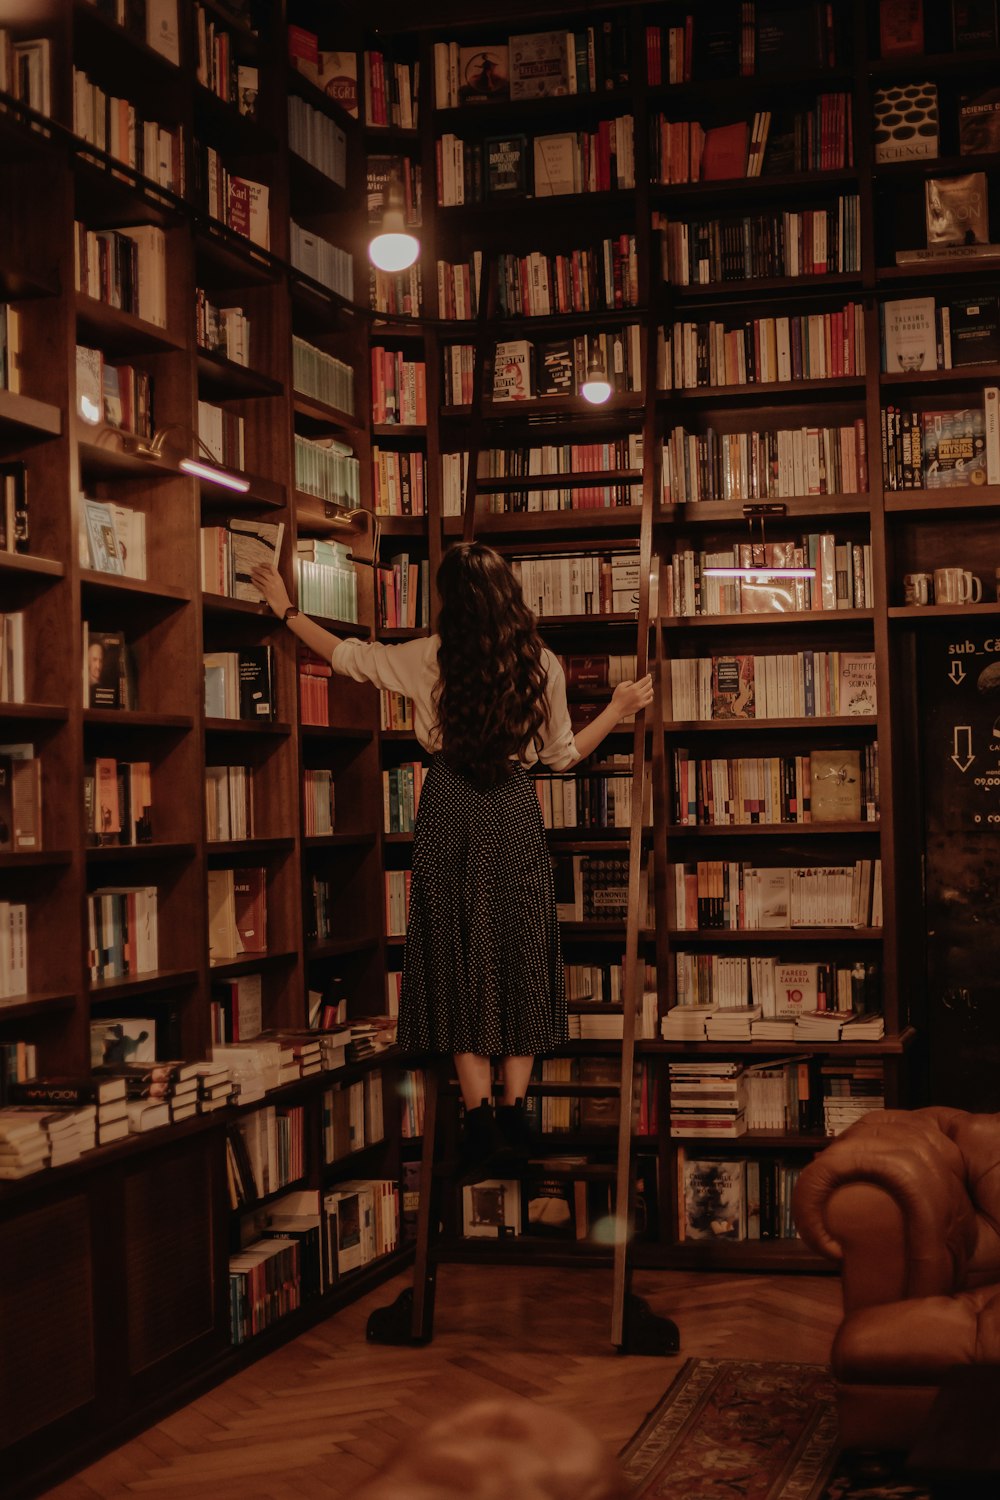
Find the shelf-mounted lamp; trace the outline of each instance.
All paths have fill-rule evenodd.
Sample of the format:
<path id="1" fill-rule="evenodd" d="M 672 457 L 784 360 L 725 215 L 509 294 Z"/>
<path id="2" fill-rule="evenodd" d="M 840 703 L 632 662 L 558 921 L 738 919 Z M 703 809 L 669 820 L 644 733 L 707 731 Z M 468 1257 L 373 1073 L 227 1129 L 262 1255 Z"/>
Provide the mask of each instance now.
<path id="1" fill-rule="evenodd" d="M 585 378 L 580 387 L 580 393 L 590 404 L 599 405 L 608 401 L 612 394 L 612 387 L 609 381 L 604 357 L 599 344 L 595 342 L 591 347 Z"/>
<path id="2" fill-rule="evenodd" d="M 748 583 L 776 580 L 815 579 L 816 569 L 808 566 L 752 565 L 746 566 L 709 565 L 702 569 L 703 576 L 721 578 L 740 579 Z M 761 549 L 766 545 L 765 532 L 765 521 L 768 516 L 786 516 L 787 508 L 784 504 L 763 502 L 743 505 L 743 514 L 747 519 L 751 542 L 753 544 L 753 521 L 760 520 L 760 543 Z"/>
<path id="3" fill-rule="evenodd" d="M 420 247 L 418 239 L 408 231 L 405 219 L 405 200 L 398 170 L 393 168 L 384 186 L 381 223 L 369 246 L 369 257 L 376 268 L 389 273 L 401 272 L 413 265 L 419 255 Z"/>
<path id="4" fill-rule="evenodd" d="M 177 433 L 188 439 L 195 448 L 195 455 L 199 451 L 207 457 L 208 462 L 190 453 L 180 456 L 177 466 L 180 470 L 193 476 L 241 493 L 249 492 L 251 486 L 249 480 L 218 466 L 211 451 L 196 432 L 180 424 L 172 424 L 155 431 L 153 438 L 149 440 L 137 438 L 130 445 L 131 449 L 137 456 L 152 462 L 163 461 L 167 437 L 172 433 Z"/>

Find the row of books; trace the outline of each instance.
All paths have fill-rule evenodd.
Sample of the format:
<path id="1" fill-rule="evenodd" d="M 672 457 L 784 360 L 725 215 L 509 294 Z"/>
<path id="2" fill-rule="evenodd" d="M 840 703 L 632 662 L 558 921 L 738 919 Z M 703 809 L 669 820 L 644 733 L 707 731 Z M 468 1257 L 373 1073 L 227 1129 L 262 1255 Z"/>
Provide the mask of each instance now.
<path id="1" fill-rule="evenodd" d="M 20 318 L 17 308 L 8 303 L 0 302 L 0 390 L 7 390 L 17 394 L 20 390 Z"/>
<path id="2" fill-rule="evenodd" d="M 0 900 L 0 1007 L 26 996 L 28 989 L 28 956 L 27 907 L 22 903 Z"/>
<path id="3" fill-rule="evenodd" d="M 535 251 L 522 255 L 501 252 L 496 259 L 498 314 L 506 318 L 607 311 L 639 305 L 638 262 L 635 235 L 624 233 L 613 238 L 606 238 L 591 247 L 552 254 Z M 474 264 L 475 280 L 471 278 L 469 265 L 451 267 L 439 262 L 439 316 L 466 318 L 475 317 L 481 264 Z M 441 297 L 442 267 L 446 274 L 464 272 L 463 296 L 450 299 Z"/>
<path id="4" fill-rule="evenodd" d="M 447 132 L 436 140 L 437 206 L 442 207 L 472 205 L 484 202 L 632 190 L 636 186 L 632 115 L 600 121 L 595 131 L 566 132 L 530 137 L 522 134 L 469 142 Z"/>
<path id="5" fill-rule="evenodd" d="M 404 222 L 407 227 L 419 228 L 423 217 L 422 188 L 423 173 L 420 163 L 405 155 L 369 155 L 366 159 L 366 198 L 369 224 L 376 225 L 381 223 L 385 206 L 385 196 L 388 185 L 394 179 L 402 193 Z"/>
<path id="6" fill-rule="evenodd" d="M 380 727 L 382 731 L 401 732 L 412 732 L 414 728 L 414 716 L 412 700 L 400 693 L 382 689 L 379 694 L 380 710 Z"/>
<path id="7" fill-rule="evenodd" d="M 524 1178 L 489 1179 L 463 1187 L 463 1238 L 506 1241 L 523 1235 L 551 1241 L 599 1241 L 606 1235 L 614 1210 L 614 1189 L 610 1177 L 595 1181 L 594 1165 L 612 1166 L 605 1151 L 601 1160 L 595 1162 L 592 1156 L 566 1155 L 533 1163 Z M 657 1162 L 648 1155 L 635 1158 L 634 1229 L 637 1240 L 655 1239 L 658 1220 Z"/>
<path id="8" fill-rule="evenodd" d="M 294 437 L 294 464 L 296 489 L 347 508 L 357 508 L 361 505 L 360 488 L 360 463 L 350 446 L 334 439 L 307 439 L 295 432 Z"/>
<path id="9" fill-rule="evenodd" d="M 89 424 L 105 424 L 148 439 L 153 434 L 153 382 L 148 372 L 132 365 L 110 361 L 99 349 L 76 345 L 76 405 L 78 414 Z"/>
<path id="10" fill-rule="evenodd" d="M 0 702 L 11 703 L 24 703 L 25 697 L 24 612 L 0 614 Z"/>
<path id="11" fill-rule="evenodd" d="M 231 1208 L 235 1210 L 254 1203 L 300 1179 L 305 1173 L 304 1112 L 302 1106 L 266 1106 L 248 1113 L 227 1127 L 227 1175 Z"/>
<path id="12" fill-rule="evenodd" d="M 206 837 L 209 842 L 246 840 L 255 837 L 254 792 L 254 776 L 250 765 L 207 765 L 204 772 L 205 788 Z"/>
<path id="13" fill-rule="evenodd" d="M 0 553 L 13 554 L 27 554 L 30 550 L 30 534 L 27 471 L 25 464 L 20 461 L 0 463 Z"/>
<path id="14" fill-rule="evenodd" d="M 195 31 L 196 81 L 224 102 L 235 105 L 239 114 L 249 118 L 256 118 L 259 81 L 258 68 L 240 62 L 233 45 L 232 32 L 212 18 L 202 4 L 195 4 Z"/>
<path id="15" fill-rule="evenodd" d="M 678 1195 L 677 1236 L 680 1241 L 704 1241 L 723 1242 L 790 1239 L 798 1238 L 792 1218 L 792 1196 L 803 1164 L 770 1157 L 730 1159 L 690 1155 L 682 1146 L 677 1152 Z"/>
<path id="16" fill-rule="evenodd" d="M 884 1068 L 880 1059 L 844 1062 L 801 1059 L 777 1059 L 745 1066 L 737 1061 L 697 1061 L 668 1063 L 671 1136 L 737 1137 L 747 1131 L 777 1131 L 791 1134 L 821 1131 L 832 1136 L 841 1132 L 840 1116 L 852 1105 L 840 1101 L 863 1100 L 870 1107 L 884 1107 Z"/>
<path id="17" fill-rule="evenodd" d="M 725 1011 L 761 1007 L 753 1024 L 787 1022 L 793 1027 L 802 1015 L 824 1010 L 845 1015 L 870 1016 L 880 1011 L 880 976 L 875 965 L 859 958 L 846 961 L 842 957 L 824 961 L 791 961 L 772 955 L 740 955 L 682 951 L 675 954 L 677 1003 L 664 1017 L 663 1034 L 667 1037 L 690 1021 L 700 1028 L 700 1012 L 714 1007 Z M 754 1031 L 754 1036 L 762 1036 L 765 1031 Z"/>
<path id="18" fill-rule="evenodd" d="M 390 937 L 406 936 L 408 923 L 410 894 L 412 877 L 410 870 L 387 870 L 384 875 L 386 934 Z"/>
<path id="19" fill-rule="evenodd" d="M 245 421 L 244 417 L 210 402 L 199 400 L 197 406 L 197 433 L 200 440 L 214 461 L 220 465 L 243 471 L 246 467 L 245 434 Z"/>
<path id="20" fill-rule="evenodd" d="M 864 307 L 852 301 L 831 312 L 749 318 L 736 326 L 723 320 L 677 321 L 660 331 L 658 347 L 658 388 L 666 391 L 861 376 L 865 371 Z"/>
<path id="21" fill-rule="evenodd" d="M 852 865 L 780 866 L 760 867 L 749 861 L 701 860 L 674 864 L 667 884 L 672 887 L 675 926 L 678 931 L 727 930 L 731 931 L 833 927 L 880 927 L 882 918 L 881 861 L 861 858 Z"/>
<path id="22" fill-rule="evenodd" d="M 207 875 L 210 961 L 214 963 L 231 961 L 245 954 L 259 954 L 267 952 L 267 873 L 264 867 L 234 868 L 209 868 Z"/>
<path id="23" fill-rule="evenodd" d="M 661 565 L 659 608 L 665 617 L 719 616 L 860 609 L 873 608 L 874 596 L 870 543 L 838 543 L 833 533 L 810 533 L 798 542 L 740 543 L 722 551 L 676 553 Z M 731 578 L 708 576 L 707 570 L 724 567 L 749 570 Z M 791 577 L 791 569 L 803 573 L 811 567 L 815 576 Z M 755 575 L 751 569 L 777 569 Z"/>
<path id="24" fill-rule="evenodd" d="M 647 81 L 652 85 L 687 82 L 694 80 L 780 75 L 790 66 L 812 69 L 835 68 L 842 57 L 834 8 L 815 0 L 793 7 L 766 4 L 759 0 L 747 3 L 718 5 L 670 18 L 672 24 L 646 24 Z"/>
<path id="25" fill-rule="evenodd" d="M 695 503 L 707 500 L 738 501 L 787 498 L 823 494 L 864 494 L 868 484 L 865 420 L 858 418 L 853 424 L 832 428 L 815 426 L 765 431 L 719 432 L 710 427 L 705 432 L 689 432 L 680 426 L 673 427 L 663 447 L 662 493 L 663 503 Z"/>
<path id="26" fill-rule="evenodd" d="M 354 51 L 320 49 L 318 34 L 302 26 L 290 24 L 287 28 L 288 65 L 331 99 L 351 118 L 359 119 L 358 57 Z"/>
<path id="27" fill-rule="evenodd" d="M 628 914 L 629 859 L 627 855 L 571 855 L 555 854 L 554 872 L 557 914 L 561 921 L 623 923 Z M 650 905 L 652 887 L 652 854 L 647 857 L 640 874 L 639 912 L 642 925 L 649 925 L 651 920 Z"/>
<path id="28" fill-rule="evenodd" d="M 621 1005 L 624 996 L 622 960 L 599 963 L 569 963 L 564 964 L 566 995 L 569 1003 L 587 1001 L 612 1006 Z M 644 979 L 645 989 L 655 989 L 656 978 L 654 965 L 646 965 Z"/>
<path id="29" fill-rule="evenodd" d="M 670 663 L 671 700 L 674 720 L 771 719 L 873 716 L 877 713 L 875 658 L 873 652 L 808 651 L 785 654 L 673 658 Z"/>
<path id="30" fill-rule="evenodd" d="M 229 1259 L 230 1324 L 232 1343 L 239 1346 L 299 1308 L 302 1301 L 300 1241 L 276 1231 L 266 1238 L 255 1241 Z"/>
<path id="31" fill-rule="evenodd" d="M 371 1071 L 355 1082 L 335 1084 L 323 1094 L 323 1108 L 324 1161 L 330 1164 L 378 1142 L 385 1137 L 382 1075 L 377 1071 Z"/>
<path id="32" fill-rule="evenodd" d="M 971 485 L 1000 484 L 1000 388 L 993 386 L 983 388 L 984 407 L 947 410 L 914 410 L 892 405 L 882 408 L 882 466 L 884 487 L 891 491 L 966 487 Z"/>
<path id="33" fill-rule="evenodd" d="M 521 586 L 525 602 L 536 615 L 543 618 L 566 616 L 629 613 L 638 610 L 639 574 L 638 554 L 630 552 L 564 554 L 553 557 L 522 556 L 511 559 L 511 567 Z"/>
<path id="34" fill-rule="evenodd" d="M 216 306 L 205 289 L 198 287 L 195 298 L 195 331 L 197 347 L 244 367 L 250 365 L 251 321 L 242 307 L 228 307 Z"/>
<path id="35" fill-rule="evenodd" d="M 290 93 L 288 97 L 288 135 L 289 149 L 310 164 L 320 173 L 341 187 L 345 186 L 347 174 L 347 142 L 345 132 L 328 116 L 314 108 L 296 95 Z"/>
<path id="36" fill-rule="evenodd" d="M 571 1010 L 568 1016 L 568 1035 L 570 1040 L 608 1040 L 621 1041 L 624 1035 L 624 1015 L 622 1010 L 613 1010 L 602 1006 L 595 1008 L 582 1008 Z M 655 988 L 646 990 L 642 996 L 641 1008 L 636 1016 L 635 1035 L 638 1040 L 655 1040 L 659 1033 L 658 998 Z"/>
<path id="37" fill-rule="evenodd" d="M 664 281 L 682 287 L 769 279 L 861 273 L 860 200 L 856 194 L 841 194 L 830 208 L 764 211 L 721 217 L 694 218 L 686 221 L 655 216 L 654 227 L 661 231 L 661 262 Z"/>
<path id="38" fill-rule="evenodd" d="M 151 767 L 149 761 L 119 761 L 112 757 L 96 757 L 84 765 L 83 796 L 85 835 L 88 845 L 137 845 L 151 842 L 153 837 Z M 17 784 L 15 780 L 15 831 L 17 827 Z"/>
<path id="39" fill-rule="evenodd" d="M 878 1059 L 859 1059 L 848 1065 L 829 1062 L 821 1064 L 823 1095 L 823 1128 L 826 1135 L 837 1136 L 869 1112 L 885 1108 L 885 1085 L 882 1064 Z"/>
<path id="40" fill-rule="evenodd" d="M 263 1028 L 263 987 L 261 973 L 249 973 L 225 981 L 213 980 L 210 1003 L 212 1043 L 222 1046 L 253 1040 L 259 1036 Z"/>
<path id="41" fill-rule="evenodd" d="M 270 215 L 269 186 L 227 168 L 219 152 L 212 145 L 196 140 L 194 156 L 194 180 L 196 200 L 201 210 L 214 220 L 264 250 L 270 249 Z"/>
<path id="42" fill-rule="evenodd" d="M 161 327 L 167 324 L 166 295 L 166 238 L 163 230 L 149 224 L 118 230 L 91 231 L 79 220 L 74 225 L 74 268 L 76 289 L 101 302 Z"/>
<path id="43" fill-rule="evenodd" d="M 329 769 L 311 769 L 305 768 L 303 772 L 303 808 L 304 830 L 306 837 L 327 837 L 333 833 L 335 825 L 335 792 L 333 774 Z"/>
<path id="44" fill-rule="evenodd" d="M 290 260 L 293 267 L 304 275 L 348 301 L 353 300 L 354 293 L 353 272 L 353 258 L 349 252 L 335 245 L 312 230 L 291 220 L 289 225 L 290 235 Z"/>
<path id="45" fill-rule="evenodd" d="M 251 571 L 255 566 L 276 567 L 284 534 L 284 524 L 232 518 L 224 524 L 201 527 L 201 586 L 204 593 L 256 603 L 262 602 L 260 592 L 252 582 Z"/>
<path id="46" fill-rule="evenodd" d="M 651 181 L 660 186 L 776 175 L 841 170 L 854 164 L 850 96 L 842 93 L 820 93 L 814 105 L 803 110 L 782 111 L 773 117 L 770 110 L 756 111 L 751 122 L 743 120 L 705 128 L 697 121 L 676 120 L 659 113 L 650 119 Z"/>
<path id="47" fill-rule="evenodd" d="M 395 1179 L 345 1180 L 324 1197 L 328 1252 L 328 1273 L 331 1284 L 339 1278 L 393 1252 L 398 1247 L 400 1224 L 399 1186 Z"/>
<path id="48" fill-rule="evenodd" d="M 37 1047 L 35 1043 L 18 1040 L 12 1040 L 0 1043 L 0 1107 L 11 1101 L 9 1097 L 11 1086 L 33 1080 L 37 1075 Z"/>
<path id="49" fill-rule="evenodd" d="M 363 52 L 363 69 L 365 125 L 377 127 L 396 127 L 406 130 L 414 130 L 418 127 L 419 77 L 419 62 L 395 61 L 376 49 Z"/>
<path id="50" fill-rule="evenodd" d="M 413 761 L 382 771 L 383 807 L 383 828 L 386 833 L 413 833 L 422 786 L 427 767 L 420 761 Z"/>
<path id="51" fill-rule="evenodd" d="M 412 559 L 407 552 L 391 557 L 388 566 L 380 565 L 375 572 L 376 617 L 380 627 L 386 629 L 412 629 L 429 627 L 430 613 L 430 566 L 428 558 Z"/>
<path id="52" fill-rule="evenodd" d="M 293 386 L 295 391 L 350 415 L 354 414 L 354 374 L 352 366 L 298 336 L 292 335 Z"/>
<path id="53" fill-rule="evenodd" d="M 591 442 L 572 442 L 524 447 L 487 450 L 481 457 L 479 477 L 483 479 L 518 478 L 534 475 L 577 475 L 588 472 L 606 472 L 612 470 L 640 470 L 642 465 L 642 435 L 634 433 L 626 436 Z"/>
<path id="54" fill-rule="evenodd" d="M 304 901 L 305 933 L 307 942 L 319 943 L 328 941 L 333 936 L 334 924 L 333 889 L 329 880 L 314 874 L 310 876 L 308 893 Z"/>
<path id="55" fill-rule="evenodd" d="M 823 748 L 796 755 L 701 759 L 685 747 L 673 749 L 672 821 L 679 826 L 722 826 L 876 822 L 879 812 L 878 744 L 875 740 L 860 749 Z"/>
<path id="56" fill-rule="evenodd" d="M 375 513 L 382 515 L 424 515 L 426 511 L 426 459 L 423 450 L 387 450 L 375 445 L 372 450 L 373 490 Z"/>
<path id="57" fill-rule="evenodd" d="M 880 306 L 880 329 L 883 371 L 895 373 L 915 373 L 937 369 L 961 368 L 1000 361 L 1000 296 L 984 290 L 974 295 L 951 296 L 946 302 L 933 296 L 886 300 Z"/>
<path id="58" fill-rule="evenodd" d="M 51 117 L 51 41 L 50 37 L 30 38 L 14 37 L 8 27 L 0 27 L 0 89 L 21 103 L 41 114 Z"/>
<path id="59" fill-rule="evenodd" d="M 614 688 L 623 682 L 635 680 L 637 672 L 637 657 L 633 654 L 602 654 L 583 656 L 570 654 L 563 661 L 568 689 L 572 692 L 599 689 L 603 691 Z"/>
<path id="60" fill-rule="evenodd" d="M 380 424 L 427 425 L 426 366 L 423 360 L 409 360 L 401 350 L 393 350 L 375 344 L 371 350 L 371 376 L 372 422 Z"/>
<path id="61" fill-rule="evenodd" d="M 299 606 L 308 614 L 351 623 L 358 622 L 358 598 L 357 575 L 349 548 L 343 544 L 327 540 L 306 539 L 297 542 L 295 564 Z"/>
<path id="62" fill-rule="evenodd" d="M 551 829 L 629 828 L 631 824 L 633 786 L 632 755 L 607 755 L 604 763 L 623 768 L 618 772 L 610 771 L 598 774 L 585 771 L 570 775 L 535 775 L 534 782 L 545 827 Z M 651 823 L 651 783 L 647 787 L 647 823 Z"/>
<path id="63" fill-rule="evenodd" d="M 414 265 L 400 272 L 388 272 L 369 266 L 369 305 L 373 310 L 384 313 L 409 317 L 419 317 L 423 311 L 423 291 L 421 267 L 419 259 Z"/>
<path id="64" fill-rule="evenodd" d="M 436 109 L 508 100 L 517 101 L 577 94 L 595 94 L 629 85 L 629 33 L 627 25 L 617 17 L 571 31 L 558 30 L 509 36 L 505 42 L 461 46 L 458 42 L 435 42 L 433 56 Z"/>
<path id="65" fill-rule="evenodd" d="M 148 886 L 103 887 L 87 895 L 88 934 L 87 943 L 87 970 L 92 982 L 151 972 L 158 968 L 157 888 Z"/>
<path id="66" fill-rule="evenodd" d="M 586 379 L 590 362 L 599 358 L 613 392 L 641 391 L 643 383 L 642 342 L 638 323 L 620 329 L 543 342 L 515 340 L 495 344 L 493 354 L 492 400 L 496 402 L 527 401 L 536 397 L 575 396 Z M 445 405 L 469 405 L 473 399 L 476 352 L 473 345 L 451 344 L 443 352 L 443 392 Z"/>
<path id="67" fill-rule="evenodd" d="M 315 726 L 329 726 L 329 688 L 332 677 L 332 668 L 328 662 L 300 646 L 298 657 L 299 701 L 300 722 L 304 725 Z"/>
<path id="68" fill-rule="evenodd" d="M 272 650 L 271 646 L 245 646 L 237 651 L 203 652 L 204 696 L 205 716 L 210 719 L 246 719 L 260 722 L 274 720 L 276 713 Z M 126 703 L 112 706 L 131 706 Z"/>
<path id="69" fill-rule="evenodd" d="M 167 127 L 147 117 L 127 99 L 109 95 L 81 69 L 73 67 L 72 127 L 74 134 L 133 170 L 140 176 L 180 196 L 185 194 L 185 168 L 183 132 L 179 126 Z"/>

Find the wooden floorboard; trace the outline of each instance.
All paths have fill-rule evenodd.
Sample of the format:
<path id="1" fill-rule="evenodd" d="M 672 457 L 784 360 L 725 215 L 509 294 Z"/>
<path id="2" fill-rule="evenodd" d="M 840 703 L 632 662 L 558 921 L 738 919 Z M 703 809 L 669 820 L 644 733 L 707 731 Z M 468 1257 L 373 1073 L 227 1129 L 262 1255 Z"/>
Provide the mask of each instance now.
<path id="1" fill-rule="evenodd" d="M 413 1431 L 481 1396 L 509 1395 L 566 1411 L 581 1420 L 616 1452 L 662 1395 L 678 1366 L 678 1359 L 619 1356 L 608 1343 L 610 1276 L 605 1270 L 444 1266 L 439 1273 L 435 1340 L 423 1349 L 372 1346 L 364 1340 L 368 1312 L 390 1301 L 409 1282 L 405 1274 L 247 1369 L 49 1492 L 48 1500 L 110 1500 L 141 1496 L 161 1500 L 348 1500 Z M 680 1325 L 683 1356 L 732 1357 L 825 1363 L 840 1316 L 840 1290 L 837 1278 L 648 1272 L 636 1277 L 635 1290 Z"/>

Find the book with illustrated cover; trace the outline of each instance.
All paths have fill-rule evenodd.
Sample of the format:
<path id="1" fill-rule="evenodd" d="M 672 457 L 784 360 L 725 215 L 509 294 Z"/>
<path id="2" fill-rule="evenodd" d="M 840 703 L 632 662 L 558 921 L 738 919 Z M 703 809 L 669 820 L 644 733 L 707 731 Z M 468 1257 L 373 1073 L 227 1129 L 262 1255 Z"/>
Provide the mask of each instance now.
<path id="1" fill-rule="evenodd" d="M 948 305 L 950 326 L 951 362 L 953 367 L 1000 362 L 1000 298 L 995 293 L 970 297 L 952 298 Z"/>
<path id="2" fill-rule="evenodd" d="M 535 349 L 536 396 L 569 395 L 574 393 L 574 364 L 573 345 L 571 339 L 538 344 Z"/>
<path id="3" fill-rule="evenodd" d="M 524 135 L 487 138 L 484 143 L 484 154 L 487 196 L 492 198 L 514 196 L 523 197 L 529 192 L 528 173 L 528 142 Z"/>
<path id="4" fill-rule="evenodd" d="M 749 719 L 755 717 L 754 672 L 753 657 L 749 655 L 712 657 L 712 719 Z"/>
<path id="5" fill-rule="evenodd" d="M 989 238 L 988 195 L 986 173 L 974 172 L 955 177 L 927 179 L 925 183 L 925 200 L 927 247 L 986 244 Z"/>
<path id="6" fill-rule="evenodd" d="M 789 69 L 820 68 L 826 63 L 820 5 L 799 3 L 789 4 L 787 0 L 780 0 L 776 3 L 762 3 L 758 0 L 756 7 L 756 70 L 759 74 L 774 75 Z"/>
<path id="7" fill-rule="evenodd" d="M 463 1187 L 463 1236 L 473 1238 L 513 1238 L 521 1233 L 521 1184 L 513 1179 L 500 1180 L 490 1179 Z"/>
<path id="8" fill-rule="evenodd" d="M 975 52 L 985 49 L 995 49 L 998 44 L 998 21 L 996 0 L 951 0 L 954 50 L 958 52 Z"/>
<path id="9" fill-rule="evenodd" d="M 493 398 L 494 402 L 527 400 L 532 397 L 532 345 L 526 340 L 500 342 L 495 346 L 493 380 Z"/>
<path id="10" fill-rule="evenodd" d="M 119 548 L 113 511 L 110 503 L 84 497 L 83 506 L 88 546 L 89 567 L 94 570 L 110 574 L 124 575 L 124 564 Z"/>
<path id="11" fill-rule="evenodd" d="M 932 370 L 937 368 L 937 340 L 935 297 L 912 298 L 888 300 L 882 304 L 882 323 L 884 354 L 884 368 L 888 372 Z"/>
<path id="12" fill-rule="evenodd" d="M 745 1183 L 745 1164 L 744 1160 L 690 1159 L 685 1154 L 679 1153 L 678 1165 L 682 1178 L 682 1212 L 681 1237 L 690 1240 L 743 1240 L 746 1232 Z"/>
<path id="13" fill-rule="evenodd" d="M 993 87 L 976 94 L 964 94 L 960 96 L 958 125 L 959 129 L 959 150 L 961 155 L 973 155 L 1000 152 L 1000 88 Z"/>
<path id="14" fill-rule="evenodd" d="M 581 873 L 582 883 L 583 921 L 625 921 L 628 911 L 629 862 L 627 858 L 602 858 L 591 856 L 583 861 Z"/>
<path id="15" fill-rule="evenodd" d="M 155 1021 L 151 1018 L 110 1018 L 90 1022 L 91 1068 L 125 1064 L 154 1063 L 156 1058 Z"/>
<path id="16" fill-rule="evenodd" d="M 474 47 L 459 47 L 458 79 L 458 100 L 460 104 L 477 103 L 488 103 L 508 99 L 510 94 L 509 50 L 507 44 L 495 43 L 482 43 Z"/>
<path id="17" fill-rule="evenodd" d="M 603 1096 L 587 1095 L 579 1099 L 579 1126 L 582 1131 L 617 1128 L 619 1111 L 617 1098 L 612 1095 Z M 613 1056 L 580 1058 L 577 1063 L 577 1080 L 580 1084 L 619 1086 L 621 1081 L 621 1060 Z"/>
<path id="18" fill-rule="evenodd" d="M 268 523 L 255 520 L 234 519 L 229 519 L 231 580 L 231 597 L 255 603 L 264 603 L 263 597 L 250 578 L 254 566 L 277 567 L 284 531 L 284 522 Z"/>
<path id="19" fill-rule="evenodd" d="M 862 813 L 861 776 L 861 752 L 854 750 L 814 750 L 810 756 L 811 815 L 814 822 L 860 822 Z"/>
<path id="20" fill-rule="evenodd" d="M 84 622 L 84 674 L 85 706 L 91 708 L 130 709 L 136 707 L 134 687 L 134 672 L 123 632 L 93 630 Z"/>
<path id="21" fill-rule="evenodd" d="M 864 652 L 858 653 L 840 652 L 839 704 L 841 716 L 874 716 L 877 710 L 875 652 Z"/>
<path id="22" fill-rule="evenodd" d="M 937 87 L 932 81 L 922 83 L 890 85 L 875 90 L 873 100 L 874 151 L 876 163 L 937 157 L 939 153 L 939 113 Z"/>
<path id="23" fill-rule="evenodd" d="M 892 58 L 924 52 L 924 33 L 923 0 L 879 0 L 880 50 L 882 58 Z"/>
<path id="24" fill-rule="evenodd" d="M 576 90 L 571 87 L 571 67 L 575 75 L 575 46 L 572 34 L 562 31 L 512 35 L 509 40 L 510 98 L 514 100 L 532 99 L 567 94 Z"/>
<path id="25" fill-rule="evenodd" d="M 526 1185 L 527 1215 L 524 1233 L 532 1236 L 562 1239 L 576 1238 L 575 1218 L 575 1185 L 571 1177 L 540 1175 L 531 1177 Z"/>
<path id="26" fill-rule="evenodd" d="M 985 420 L 982 408 L 920 412 L 922 434 L 923 486 L 928 489 L 958 487 L 986 483 Z"/>

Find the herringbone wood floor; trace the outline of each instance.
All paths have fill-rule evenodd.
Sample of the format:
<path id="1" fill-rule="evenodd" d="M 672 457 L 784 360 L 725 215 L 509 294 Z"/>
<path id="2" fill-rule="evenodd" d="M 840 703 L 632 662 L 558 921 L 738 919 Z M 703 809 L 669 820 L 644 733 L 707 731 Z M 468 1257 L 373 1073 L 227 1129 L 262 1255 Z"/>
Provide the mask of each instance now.
<path id="1" fill-rule="evenodd" d="M 391 1300 L 409 1279 L 403 1276 L 236 1376 L 50 1492 L 47 1500 L 88 1500 L 147 1495 L 202 1500 L 324 1500 L 351 1495 L 414 1428 L 482 1396 L 510 1393 L 575 1414 L 617 1451 L 672 1380 L 678 1360 L 616 1356 L 608 1341 L 610 1274 L 605 1271 L 449 1266 L 439 1272 L 436 1337 L 426 1349 L 399 1349 L 367 1345 L 363 1332 L 369 1310 Z M 760 1277 L 683 1273 L 648 1273 L 636 1278 L 636 1290 L 681 1326 L 682 1355 L 825 1361 L 840 1314 L 840 1287 L 836 1277 Z"/>

